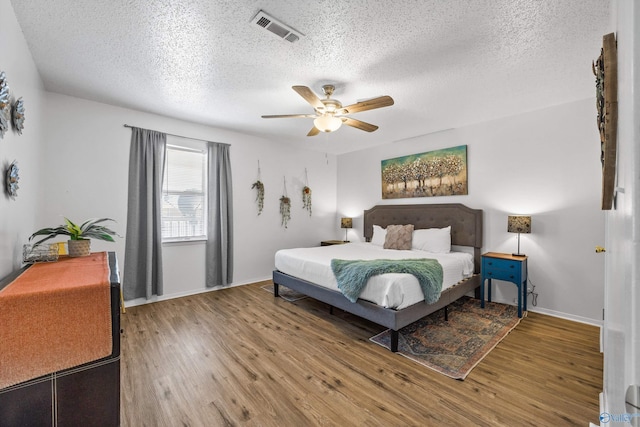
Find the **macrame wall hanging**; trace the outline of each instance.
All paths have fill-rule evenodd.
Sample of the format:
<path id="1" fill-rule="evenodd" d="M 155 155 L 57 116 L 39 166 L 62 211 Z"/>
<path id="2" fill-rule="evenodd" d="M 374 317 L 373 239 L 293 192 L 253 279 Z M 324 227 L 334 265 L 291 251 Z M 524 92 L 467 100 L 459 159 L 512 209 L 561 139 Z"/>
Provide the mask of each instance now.
<path id="1" fill-rule="evenodd" d="M 253 183 L 251 188 L 256 190 L 256 201 L 258 208 L 258 215 L 261 215 L 264 205 L 264 185 L 261 181 L 261 173 L 259 159 L 258 162 L 258 172 L 257 181 Z"/>
<path id="2" fill-rule="evenodd" d="M 283 194 L 280 200 L 280 205 L 281 223 L 286 229 L 291 218 L 291 201 L 287 194 L 286 181 L 286 176 L 284 179 L 284 185 Z"/>
<path id="3" fill-rule="evenodd" d="M 307 170 L 305 167 L 305 185 L 302 190 L 302 195 L 303 209 L 307 210 L 310 217 L 312 214 L 312 192 L 309 186 L 308 185 L 308 177 Z"/>

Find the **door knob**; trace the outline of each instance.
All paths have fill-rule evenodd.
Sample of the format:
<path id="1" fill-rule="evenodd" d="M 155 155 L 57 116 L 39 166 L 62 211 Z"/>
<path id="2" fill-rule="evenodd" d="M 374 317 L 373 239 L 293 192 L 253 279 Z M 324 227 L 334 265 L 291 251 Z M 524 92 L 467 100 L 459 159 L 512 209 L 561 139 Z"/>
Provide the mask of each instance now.
<path id="1" fill-rule="evenodd" d="M 595 248 L 595 252 L 597 253 L 601 253 L 606 251 L 606 249 L 605 248 L 600 246 L 596 246 Z"/>

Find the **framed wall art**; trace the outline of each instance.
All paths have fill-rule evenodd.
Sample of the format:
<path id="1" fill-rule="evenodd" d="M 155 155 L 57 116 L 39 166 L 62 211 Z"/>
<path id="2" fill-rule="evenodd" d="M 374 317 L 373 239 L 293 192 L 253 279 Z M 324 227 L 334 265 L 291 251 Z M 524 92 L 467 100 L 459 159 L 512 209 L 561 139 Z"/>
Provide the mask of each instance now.
<path id="1" fill-rule="evenodd" d="M 459 146 L 395 158 L 381 161 L 382 199 L 445 196 L 468 194 L 467 169 L 467 145 Z"/>

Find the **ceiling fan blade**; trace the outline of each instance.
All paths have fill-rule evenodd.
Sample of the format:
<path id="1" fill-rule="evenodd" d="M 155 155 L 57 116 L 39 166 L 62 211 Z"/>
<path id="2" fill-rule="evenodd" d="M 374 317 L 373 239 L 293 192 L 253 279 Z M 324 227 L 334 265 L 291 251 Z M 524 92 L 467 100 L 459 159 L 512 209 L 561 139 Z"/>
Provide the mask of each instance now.
<path id="1" fill-rule="evenodd" d="M 266 115 L 260 116 L 263 118 L 315 118 L 318 116 L 311 114 L 290 114 L 288 115 Z"/>
<path id="2" fill-rule="evenodd" d="M 369 132 L 372 132 L 378 129 L 378 126 L 371 124 L 356 119 L 345 117 L 340 118 L 343 122 L 345 124 L 356 128 L 362 130 Z"/>
<path id="3" fill-rule="evenodd" d="M 308 136 L 315 136 L 319 134 L 320 132 L 321 131 L 314 126 L 309 132 L 307 135 Z"/>
<path id="4" fill-rule="evenodd" d="M 341 115 L 354 113 L 385 107 L 390 106 L 394 104 L 394 100 L 389 96 L 384 96 L 360 102 L 344 107 L 341 109 L 337 110 L 336 114 L 341 114 Z"/>
<path id="5" fill-rule="evenodd" d="M 305 99 L 314 109 L 324 109 L 325 107 L 318 96 L 309 88 L 305 86 L 293 86 L 292 89 Z"/>

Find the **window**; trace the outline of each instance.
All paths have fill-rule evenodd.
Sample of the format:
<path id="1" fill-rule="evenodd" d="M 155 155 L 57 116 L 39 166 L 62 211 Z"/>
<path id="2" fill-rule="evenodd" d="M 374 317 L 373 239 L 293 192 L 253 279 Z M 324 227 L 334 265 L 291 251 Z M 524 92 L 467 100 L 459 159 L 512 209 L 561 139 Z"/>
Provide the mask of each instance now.
<path id="1" fill-rule="evenodd" d="M 171 143 L 168 136 L 163 180 L 162 215 L 162 238 L 164 242 L 200 240 L 206 240 L 207 236 L 206 223 L 207 214 L 206 210 L 207 202 L 206 196 L 207 192 L 207 145 L 203 143 L 195 144 L 192 140 L 185 144 L 180 137 L 180 145 Z M 179 138 L 171 138 L 172 143 Z"/>

